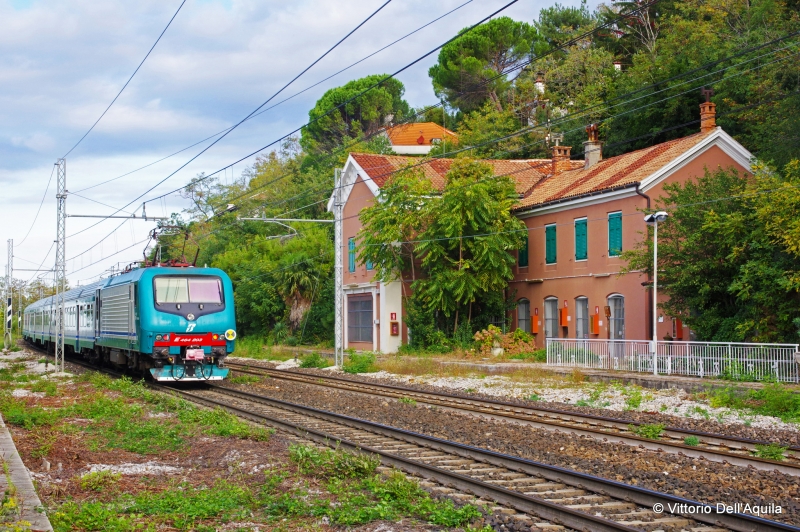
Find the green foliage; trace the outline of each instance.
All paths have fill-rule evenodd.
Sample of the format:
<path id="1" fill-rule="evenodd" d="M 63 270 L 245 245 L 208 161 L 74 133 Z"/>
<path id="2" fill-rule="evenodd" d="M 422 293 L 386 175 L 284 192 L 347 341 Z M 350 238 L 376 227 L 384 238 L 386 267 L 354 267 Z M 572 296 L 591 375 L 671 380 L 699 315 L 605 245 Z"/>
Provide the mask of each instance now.
<path id="1" fill-rule="evenodd" d="M 30 390 L 34 392 L 44 392 L 46 396 L 51 397 L 57 395 L 58 387 L 56 383 L 50 380 L 39 378 L 30 386 Z"/>
<path id="2" fill-rule="evenodd" d="M 763 166 L 756 166 L 754 177 L 747 179 L 731 171 L 720 170 L 684 184 L 666 185 L 656 208 L 667 207 L 671 215 L 659 228 L 659 285 L 670 299 L 661 305 L 669 315 L 683 317 L 685 323 L 695 331 L 699 340 L 722 341 L 797 342 L 797 330 L 794 322 L 800 315 L 800 248 L 796 243 L 800 231 L 795 214 L 800 207 L 800 196 L 796 193 L 800 182 L 800 161 L 785 167 L 783 177 Z M 651 239 L 643 239 L 635 250 L 625 253 L 629 268 L 652 270 Z M 723 374 L 748 379 L 744 368 L 722 367 Z"/>
<path id="3" fill-rule="evenodd" d="M 253 384 L 261 382 L 261 378 L 257 376 L 249 375 L 237 375 L 239 376 L 229 378 L 228 382 L 232 384 L 238 384 L 242 385 Z"/>
<path id="4" fill-rule="evenodd" d="M 509 88 L 510 84 L 506 77 L 508 69 L 515 67 L 527 58 L 539 37 L 533 27 L 524 22 L 515 21 L 507 17 L 498 17 L 467 32 L 462 30 L 463 35 L 447 44 L 440 50 L 437 63 L 428 70 L 433 83 L 434 89 L 438 96 L 447 98 L 450 105 L 463 111 L 470 111 L 480 107 L 487 100 L 491 100 L 496 107 L 501 108 L 500 97 Z"/>
<path id="5" fill-rule="evenodd" d="M 118 483 L 122 476 L 120 473 L 116 473 L 106 470 L 91 472 L 80 477 L 79 482 L 79 486 L 84 490 L 89 490 L 101 492 L 106 491 L 112 488 Z"/>
<path id="6" fill-rule="evenodd" d="M 638 387 L 634 387 L 623 392 L 625 399 L 626 410 L 636 410 L 640 408 L 643 398 L 642 390 Z"/>
<path id="7" fill-rule="evenodd" d="M 688 446 L 697 446 L 700 444 L 700 440 L 698 437 L 694 436 L 687 436 L 684 440 L 684 444 Z"/>
<path id="8" fill-rule="evenodd" d="M 664 430 L 665 426 L 664 424 L 644 424 L 639 426 L 629 425 L 629 429 L 635 434 L 644 438 L 651 439 L 659 439 Z"/>
<path id="9" fill-rule="evenodd" d="M 407 397 L 401 397 L 398 401 L 401 403 L 406 404 L 411 406 L 415 406 L 417 405 L 417 401 L 411 398 Z"/>
<path id="10" fill-rule="evenodd" d="M 379 457 L 360 453 L 354 453 L 329 449 L 320 449 L 310 446 L 298 444 L 292 444 L 289 449 L 290 459 L 297 465 L 301 472 L 308 474 L 312 473 L 318 476 L 331 479 L 364 478 L 373 474 L 380 463 Z"/>
<path id="11" fill-rule="evenodd" d="M 782 461 L 786 459 L 784 454 L 788 449 L 788 447 L 784 447 L 776 443 L 772 443 L 768 444 L 756 444 L 755 449 L 752 453 L 755 457 L 778 461 Z"/>
<path id="12" fill-rule="evenodd" d="M 742 392 L 732 387 L 727 387 L 713 390 L 707 393 L 709 404 L 716 408 L 728 408 L 745 410 L 757 414 L 777 417 L 785 421 L 792 421 L 800 419 L 800 395 L 793 392 L 790 388 L 778 383 L 769 383 L 760 389 Z"/>
<path id="13" fill-rule="evenodd" d="M 376 372 L 377 368 L 375 365 L 376 358 L 374 354 L 368 352 L 366 353 L 351 353 L 344 362 L 342 368 L 344 372 L 353 374 L 362 373 L 369 373 Z"/>
<path id="14" fill-rule="evenodd" d="M 402 98 L 405 89 L 401 82 L 393 78 L 381 82 L 387 75 L 372 75 L 351 81 L 342 86 L 328 90 L 317 102 L 309 114 L 310 124 L 302 130 L 301 144 L 307 153 L 316 153 L 334 150 L 347 142 L 375 133 L 383 127 L 388 117 L 398 121 L 408 114 L 409 106 Z M 335 108 L 380 82 L 379 86 L 360 96 L 339 109 Z"/>
<path id="15" fill-rule="evenodd" d="M 537 350 L 529 352 L 525 352 L 513 355 L 509 358 L 516 360 L 531 360 L 537 362 L 546 362 L 547 358 L 547 352 L 546 348 L 542 348 Z"/>
<path id="16" fill-rule="evenodd" d="M 530 401 L 540 401 L 541 399 L 541 397 L 537 394 L 533 393 L 535 394 L 531 394 L 527 399 Z"/>
<path id="17" fill-rule="evenodd" d="M 310 354 L 303 358 L 301 362 L 299 367 L 304 368 L 324 368 L 330 365 L 329 361 L 318 353 L 315 352 Z"/>

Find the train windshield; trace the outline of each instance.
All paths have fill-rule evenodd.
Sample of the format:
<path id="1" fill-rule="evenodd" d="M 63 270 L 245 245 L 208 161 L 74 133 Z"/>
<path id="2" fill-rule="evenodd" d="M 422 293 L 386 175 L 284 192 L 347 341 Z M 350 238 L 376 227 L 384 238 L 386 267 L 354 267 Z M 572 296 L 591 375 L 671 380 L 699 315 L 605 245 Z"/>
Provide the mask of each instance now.
<path id="1" fill-rule="evenodd" d="M 155 277 L 155 284 L 156 291 L 155 298 L 157 304 L 168 303 L 222 303 L 222 288 L 221 279 L 214 277 Z"/>

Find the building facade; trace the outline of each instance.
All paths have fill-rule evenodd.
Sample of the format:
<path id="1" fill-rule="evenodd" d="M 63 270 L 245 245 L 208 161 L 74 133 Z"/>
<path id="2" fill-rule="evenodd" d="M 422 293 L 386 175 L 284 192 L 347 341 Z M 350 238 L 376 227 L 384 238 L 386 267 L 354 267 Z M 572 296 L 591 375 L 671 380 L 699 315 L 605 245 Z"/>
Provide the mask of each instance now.
<path id="1" fill-rule="evenodd" d="M 497 175 L 512 175 L 520 198 L 514 212 L 528 227 L 527 245 L 518 252 L 510 287 L 516 298 L 516 307 L 511 316 L 512 327 L 536 334 L 537 345 L 544 347 L 546 338 L 652 339 L 652 283 L 645 273 L 637 271 L 623 273 L 622 252 L 633 248 L 647 233 L 643 213 L 662 193 L 665 183 L 681 183 L 720 168 L 733 168 L 743 173 L 750 171 L 751 154 L 714 123 L 713 104 L 704 104 L 700 133 L 604 160 L 595 130 L 589 130 L 584 160 L 572 160 L 570 146 L 553 146 L 553 159 L 488 161 Z M 421 163 L 419 159 L 397 156 L 350 154 L 342 173 L 343 227 L 344 281 L 341 296 L 344 302 L 344 347 L 392 353 L 409 340 L 403 317 L 403 291 L 410 288 L 400 280 L 389 283 L 374 282 L 371 264 L 357 264 L 358 231 L 362 228 L 357 214 L 375 202 L 381 187 L 392 174 L 410 163 Z M 690 331 L 676 318 L 658 315 L 656 332 L 659 338 L 689 339 Z M 441 189 L 451 160 L 435 159 L 418 166 L 435 187 Z"/>

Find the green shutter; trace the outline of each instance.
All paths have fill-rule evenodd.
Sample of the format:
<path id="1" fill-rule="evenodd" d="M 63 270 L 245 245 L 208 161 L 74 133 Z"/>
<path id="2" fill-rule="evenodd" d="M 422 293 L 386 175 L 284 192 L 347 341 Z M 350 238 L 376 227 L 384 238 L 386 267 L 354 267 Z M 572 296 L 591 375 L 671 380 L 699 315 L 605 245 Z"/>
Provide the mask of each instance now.
<path id="1" fill-rule="evenodd" d="M 556 235 L 556 225 L 545 226 L 546 235 L 545 233 L 546 245 L 546 264 L 552 264 L 556 263 L 557 258 Z"/>
<path id="2" fill-rule="evenodd" d="M 524 236 L 524 242 L 523 246 L 519 249 L 518 254 L 518 265 L 521 267 L 527 267 L 529 264 L 529 237 L 527 233 Z"/>
<path id="3" fill-rule="evenodd" d="M 349 272 L 355 272 L 356 261 L 355 244 L 355 238 L 349 238 L 348 243 L 348 260 Z"/>
<path id="4" fill-rule="evenodd" d="M 619 256 L 622 250 L 622 213 L 614 213 L 609 214 L 608 223 L 609 256 Z"/>
<path id="5" fill-rule="evenodd" d="M 367 260 L 366 263 L 366 269 L 369 270 L 373 270 L 374 268 L 374 264 L 369 260 Z"/>
<path id="6" fill-rule="evenodd" d="M 587 248 L 587 220 L 585 219 L 575 221 L 575 260 L 586 260 L 588 255 Z"/>

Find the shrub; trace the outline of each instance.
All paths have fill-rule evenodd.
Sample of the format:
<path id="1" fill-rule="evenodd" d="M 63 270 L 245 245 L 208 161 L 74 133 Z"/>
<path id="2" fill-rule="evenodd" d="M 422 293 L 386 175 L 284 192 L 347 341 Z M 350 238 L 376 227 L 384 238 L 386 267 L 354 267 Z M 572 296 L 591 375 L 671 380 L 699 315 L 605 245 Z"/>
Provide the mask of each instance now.
<path id="1" fill-rule="evenodd" d="M 365 478 L 374 473 L 380 463 L 379 459 L 375 456 L 361 453 L 354 453 L 337 450 L 325 449 L 320 450 L 314 447 L 302 445 L 291 445 L 289 448 L 290 460 L 297 464 L 300 471 L 306 474 L 312 473 L 323 477 L 336 479 L 353 478 Z"/>
<path id="2" fill-rule="evenodd" d="M 785 458 L 784 454 L 788 448 L 775 443 L 771 443 L 767 445 L 759 444 L 755 444 L 755 450 L 751 452 L 755 457 L 777 461 L 783 461 Z"/>
<path id="3" fill-rule="evenodd" d="M 105 470 L 103 471 L 91 472 L 80 477 L 79 484 L 81 489 L 102 492 L 114 486 L 121 478 L 121 473 L 113 473 L 110 471 Z"/>
<path id="4" fill-rule="evenodd" d="M 303 358 L 299 366 L 299 367 L 304 368 L 324 368 L 329 366 L 329 362 L 323 357 L 318 353 L 315 352 Z"/>
<path id="5" fill-rule="evenodd" d="M 635 434 L 644 438 L 651 439 L 659 439 L 666 425 L 662 424 L 645 424 L 639 426 L 629 425 L 630 430 Z"/>
<path id="6" fill-rule="evenodd" d="M 372 353 L 353 353 L 348 356 L 347 360 L 344 361 L 342 369 L 344 372 L 353 374 L 360 373 L 366 373 L 377 372 L 377 367 L 375 366 L 376 356 Z"/>

